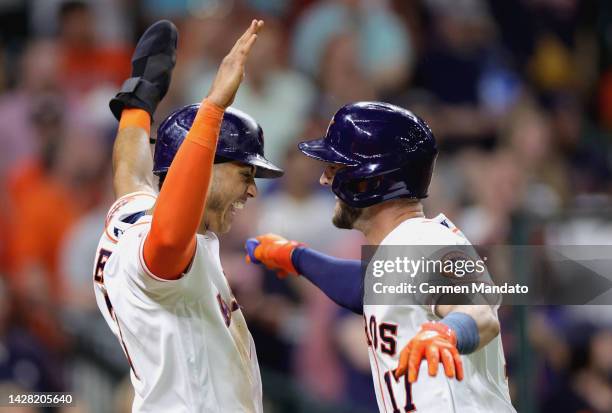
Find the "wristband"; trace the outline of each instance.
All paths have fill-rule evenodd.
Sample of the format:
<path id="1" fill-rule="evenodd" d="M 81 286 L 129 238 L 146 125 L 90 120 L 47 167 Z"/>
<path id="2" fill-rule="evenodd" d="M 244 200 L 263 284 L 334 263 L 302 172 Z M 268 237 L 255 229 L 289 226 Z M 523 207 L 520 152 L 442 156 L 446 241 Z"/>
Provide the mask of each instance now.
<path id="1" fill-rule="evenodd" d="M 144 129 L 148 135 L 150 135 L 151 121 L 151 117 L 145 110 L 137 108 L 126 108 L 121 112 L 121 116 L 119 124 L 119 130 L 129 127 L 138 127 Z"/>
<path id="2" fill-rule="evenodd" d="M 465 313 L 457 312 L 450 312 L 447 316 L 440 320 L 440 322 L 448 326 L 455 332 L 457 339 L 457 344 L 456 346 L 460 354 L 469 354 L 475 351 L 478 347 L 480 340 L 480 338 L 477 324 L 473 317 Z"/>

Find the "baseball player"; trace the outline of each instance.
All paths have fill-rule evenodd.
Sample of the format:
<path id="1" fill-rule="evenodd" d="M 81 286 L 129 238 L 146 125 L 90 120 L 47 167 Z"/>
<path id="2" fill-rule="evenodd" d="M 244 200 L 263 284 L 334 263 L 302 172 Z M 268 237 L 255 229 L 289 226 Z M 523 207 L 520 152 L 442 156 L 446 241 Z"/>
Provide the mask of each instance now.
<path id="1" fill-rule="evenodd" d="M 380 412 L 393 413 L 417 411 L 422 412 L 515 412 L 510 400 L 496 308 L 485 305 L 364 305 L 364 282 L 359 261 L 337 259 L 322 254 L 294 241 L 288 241 L 278 235 L 268 234 L 247 241 L 247 260 L 263 264 L 281 275 L 302 274 L 338 304 L 359 314 L 363 314 L 375 391 Z M 469 245 L 468 241 L 449 219 L 442 215 L 429 219 L 424 216 L 420 199 L 426 197 L 437 152 L 434 136 L 425 122 L 409 111 L 390 104 L 375 102 L 360 102 L 344 106 L 333 117 L 325 138 L 301 143 L 298 148 L 306 155 L 326 163 L 320 184 L 331 187 L 338 199 L 334 212 L 333 223 L 340 228 L 362 231 L 370 245 L 435 245 L 440 246 Z"/>
<path id="2" fill-rule="evenodd" d="M 120 342 L 131 368 L 131 381 L 135 390 L 133 412 L 262 412 L 262 389 L 255 347 L 241 311 L 231 291 L 220 263 L 218 234 L 229 230 L 234 217 L 257 192 L 254 177 L 272 178 L 281 176 L 283 171 L 263 158 L 263 131 L 249 115 L 229 107 L 242 80 L 246 59 L 264 22 L 255 19 L 222 62 L 206 99 L 200 104 L 185 106 L 171 115 L 160 125 L 153 160 L 149 148 L 151 119 L 158 104 L 167 91 L 176 56 L 177 30 L 171 22 L 161 21 L 150 27 L 140 39 L 132 60 L 133 72 L 109 106 L 120 122 L 113 155 L 113 183 L 117 200 L 109 210 L 94 263 L 94 284 L 97 303 L 109 326 Z M 159 178 L 159 195 L 154 187 L 152 170 Z"/>

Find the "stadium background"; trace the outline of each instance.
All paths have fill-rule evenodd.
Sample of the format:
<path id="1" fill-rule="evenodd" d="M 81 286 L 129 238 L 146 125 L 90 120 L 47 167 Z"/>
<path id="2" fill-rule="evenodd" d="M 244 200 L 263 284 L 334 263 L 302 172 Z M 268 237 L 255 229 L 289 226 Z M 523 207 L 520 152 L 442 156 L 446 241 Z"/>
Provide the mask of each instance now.
<path id="1" fill-rule="evenodd" d="M 92 259 L 107 208 L 112 204 L 110 155 L 116 126 L 106 103 L 129 72 L 129 58 L 137 37 L 154 19 L 171 18 L 180 29 L 179 56 L 170 90 L 155 116 L 157 122 L 177 106 L 202 100 L 220 60 L 252 17 L 264 18 L 266 25 L 250 58 L 246 78 L 233 105 L 253 115 L 264 127 L 268 157 L 286 168 L 285 178 L 260 188 L 259 198 L 242 211 L 230 234 L 222 239 L 222 263 L 245 313 L 258 348 L 268 412 L 376 412 L 361 317 L 346 314 L 303 280 L 278 281 L 274 276 L 244 263 L 242 246 L 246 237 L 270 230 L 340 256 L 359 257 L 360 234 L 332 229 L 330 220 L 334 198 L 316 184 L 322 167 L 295 152 L 296 140 L 322 136 L 332 113 L 344 103 L 359 100 L 385 100 L 411 109 L 429 122 L 441 148 L 426 214 L 446 213 L 475 244 L 609 244 L 611 240 L 612 2 L 592 0 L 100 0 L 85 2 L 50 0 L 2 0 L 0 4 L 0 350 L 0 394 L 28 391 L 71 391 L 80 404 L 69 412 L 129 412 L 130 389 L 124 355 L 96 309 L 92 287 Z M 612 311 L 604 306 L 549 307 L 502 307 L 500 317 L 513 399 L 519 412 L 612 412 Z"/>

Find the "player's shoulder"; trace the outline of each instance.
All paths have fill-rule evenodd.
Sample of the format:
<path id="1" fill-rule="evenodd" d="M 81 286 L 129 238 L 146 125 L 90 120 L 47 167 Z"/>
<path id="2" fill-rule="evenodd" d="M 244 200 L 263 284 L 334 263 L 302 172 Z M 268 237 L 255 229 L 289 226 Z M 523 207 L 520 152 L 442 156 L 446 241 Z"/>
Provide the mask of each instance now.
<path id="1" fill-rule="evenodd" d="M 470 243 L 462 232 L 443 214 L 440 214 L 433 218 L 414 218 L 406 220 L 399 225 L 384 239 L 383 244 L 390 245 L 465 245 Z"/>
<path id="2" fill-rule="evenodd" d="M 126 230 L 132 226 L 148 223 L 151 221 L 148 215 L 148 211 L 154 206 L 157 196 L 155 193 L 141 191 L 127 194 L 117 199 L 110 208 L 106 216 L 104 225 L 105 227 L 104 232 L 106 237 L 111 241 L 116 243 Z"/>

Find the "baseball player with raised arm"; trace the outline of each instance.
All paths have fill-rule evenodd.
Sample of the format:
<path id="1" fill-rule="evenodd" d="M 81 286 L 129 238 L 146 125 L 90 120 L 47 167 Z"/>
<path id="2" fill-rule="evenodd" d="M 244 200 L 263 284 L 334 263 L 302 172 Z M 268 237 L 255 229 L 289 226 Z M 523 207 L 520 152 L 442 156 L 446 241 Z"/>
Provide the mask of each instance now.
<path id="1" fill-rule="evenodd" d="M 417 411 L 422 412 L 459 412 L 464 413 L 515 412 L 510 399 L 496 307 L 485 305 L 378 305 L 364 304 L 364 281 L 359 260 L 342 260 L 324 255 L 295 241 L 289 241 L 277 235 L 267 234 L 247 241 L 247 259 L 276 271 L 280 275 L 301 274 L 317 286 L 339 305 L 364 316 L 367 341 L 376 396 L 380 412 L 393 413 Z M 326 163 L 320 184 L 331 187 L 338 199 L 332 220 L 337 228 L 361 230 L 370 245 L 433 245 L 438 246 L 469 245 L 468 241 L 449 219 L 441 214 L 432 219 L 425 218 L 420 200 L 426 197 L 437 152 L 434 136 L 426 123 L 408 110 L 389 104 L 377 102 L 360 102 L 344 106 L 333 117 L 325 138 L 301 143 L 298 148 L 306 155 Z M 438 370 L 442 361 L 443 371 Z"/>
<path id="2" fill-rule="evenodd" d="M 135 390 L 133 412 L 262 412 L 262 389 L 255 347 L 241 311 L 231 291 L 220 263 L 218 234 L 228 232 L 235 214 L 257 193 L 254 177 L 271 178 L 281 176 L 283 172 L 263 157 L 263 131 L 249 115 L 229 107 L 243 78 L 245 62 L 264 22 L 255 19 L 223 60 L 208 95 L 201 104 L 189 105 L 174 112 L 160 125 L 153 159 L 149 147 L 151 119 L 159 102 L 167 92 L 176 57 L 177 31 L 172 23 L 165 21 L 156 22 L 141 36 L 132 60 L 132 76 L 110 103 L 111 110 L 120 121 L 113 154 L 113 184 L 117 200 L 109 210 L 94 263 L 94 284 L 97 303 L 109 326 L 120 342 L 131 368 L 131 381 Z M 153 185 L 153 172 L 159 177 L 159 195 Z"/>

